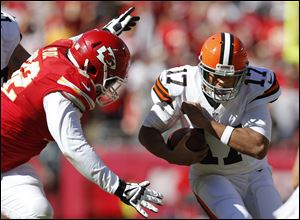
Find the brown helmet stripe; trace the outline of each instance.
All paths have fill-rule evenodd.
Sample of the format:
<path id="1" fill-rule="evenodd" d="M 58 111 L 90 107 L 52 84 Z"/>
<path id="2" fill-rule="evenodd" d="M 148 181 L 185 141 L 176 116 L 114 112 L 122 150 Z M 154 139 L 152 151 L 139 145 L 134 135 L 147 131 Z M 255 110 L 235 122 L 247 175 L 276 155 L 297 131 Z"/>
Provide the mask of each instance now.
<path id="1" fill-rule="evenodd" d="M 225 33 L 222 32 L 221 35 L 221 39 L 222 45 L 221 43 L 220 58 L 219 63 L 222 64 L 223 64 L 224 53 L 225 43 Z"/>
<path id="2" fill-rule="evenodd" d="M 222 42 L 220 54 L 220 59 L 219 63 L 221 64 L 228 65 L 232 65 L 233 57 L 233 48 L 234 50 L 233 40 L 234 38 L 232 34 L 222 32 L 221 35 L 221 40 Z"/>
<path id="3" fill-rule="evenodd" d="M 230 34 L 230 47 L 229 56 L 228 65 L 232 65 L 233 63 L 233 57 L 234 43 L 234 38 L 232 34 Z"/>

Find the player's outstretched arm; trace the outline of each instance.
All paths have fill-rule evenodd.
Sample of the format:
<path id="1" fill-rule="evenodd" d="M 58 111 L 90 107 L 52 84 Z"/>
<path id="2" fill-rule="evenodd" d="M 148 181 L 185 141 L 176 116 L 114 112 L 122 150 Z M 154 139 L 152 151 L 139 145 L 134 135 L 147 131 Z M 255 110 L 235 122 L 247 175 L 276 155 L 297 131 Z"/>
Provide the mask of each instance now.
<path id="1" fill-rule="evenodd" d="M 133 207 L 144 217 L 147 218 L 148 216 L 147 212 L 143 209 L 143 207 L 148 209 L 156 213 L 158 210 L 152 203 L 159 205 L 163 205 L 162 204 L 163 195 L 155 191 L 148 188 L 146 188 L 150 185 L 150 181 L 144 181 L 140 183 L 129 183 L 119 179 L 119 185 L 115 193 L 124 203 Z"/>
<path id="2" fill-rule="evenodd" d="M 128 31 L 132 29 L 140 19 L 140 17 L 138 16 L 133 16 L 129 15 L 134 11 L 135 8 L 134 7 L 130 7 L 128 10 L 119 16 L 113 19 L 101 29 L 108 31 L 118 36 L 119 35 L 124 31 Z"/>
<path id="3" fill-rule="evenodd" d="M 139 213 L 145 217 L 149 216 L 142 207 L 146 208 L 154 212 L 158 212 L 158 210 L 152 203 L 162 205 L 162 194 L 147 188 L 151 184 L 147 181 L 140 183 L 129 183 L 122 180 L 111 170 L 105 164 L 95 152 L 95 151 L 87 142 L 82 129 L 80 120 L 82 113 L 75 107 L 73 103 L 59 92 L 55 92 L 45 96 L 43 102 L 46 115 L 47 123 L 50 132 L 66 159 L 85 177 L 96 184 L 102 189 L 111 194 L 118 196 L 125 203 L 134 207 Z"/>

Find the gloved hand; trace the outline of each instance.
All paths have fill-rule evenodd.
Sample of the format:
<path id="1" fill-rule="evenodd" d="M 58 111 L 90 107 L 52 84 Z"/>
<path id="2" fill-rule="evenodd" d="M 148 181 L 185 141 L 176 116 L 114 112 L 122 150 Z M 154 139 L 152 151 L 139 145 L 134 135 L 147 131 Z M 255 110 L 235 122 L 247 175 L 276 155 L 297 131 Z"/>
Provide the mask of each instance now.
<path id="1" fill-rule="evenodd" d="M 146 218 L 148 217 L 148 215 L 144 210 L 142 207 L 144 207 L 154 212 L 158 212 L 158 209 L 149 202 L 152 202 L 158 205 L 162 205 L 162 203 L 163 195 L 153 190 L 146 188 L 150 185 L 150 181 L 146 181 L 139 183 L 127 183 L 120 179 L 119 181 L 119 185 L 115 193 L 123 202 L 134 207 L 140 214 Z"/>
<path id="2" fill-rule="evenodd" d="M 128 10 L 119 16 L 113 19 L 106 25 L 102 28 L 103 30 L 108 31 L 118 36 L 119 35 L 123 32 L 121 31 L 127 31 L 131 30 L 131 28 L 135 26 L 137 21 L 141 19 L 140 18 L 139 16 L 131 16 L 130 13 L 135 9 L 134 7 L 130 7 Z"/>

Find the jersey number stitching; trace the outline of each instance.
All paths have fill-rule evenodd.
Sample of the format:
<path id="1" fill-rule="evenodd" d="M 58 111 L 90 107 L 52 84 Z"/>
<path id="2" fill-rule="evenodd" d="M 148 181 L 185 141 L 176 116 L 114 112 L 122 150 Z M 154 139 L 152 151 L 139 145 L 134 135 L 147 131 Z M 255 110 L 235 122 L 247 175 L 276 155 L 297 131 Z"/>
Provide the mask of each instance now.
<path id="1" fill-rule="evenodd" d="M 28 86 L 37 75 L 40 69 L 38 61 L 32 62 L 31 63 L 27 61 L 25 62 L 27 63 L 23 63 L 21 68 L 15 72 L 13 74 L 10 80 L 9 80 L 3 85 L 2 90 L 8 97 L 11 101 L 15 101 L 17 97 L 17 92 L 16 94 L 15 89 L 20 88 L 24 88 Z"/>
<path id="2" fill-rule="evenodd" d="M 257 84 L 263 87 L 265 82 L 265 79 L 259 80 L 261 81 L 257 80 L 246 79 L 244 82 L 247 86 L 248 83 Z M 250 76 L 251 75 L 250 71 L 252 71 L 259 74 L 264 77 L 266 77 L 267 73 L 268 72 L 264 71 L 262 72 L 252 68 L 248 68 L 248 71 L 247 76 Z"/>
<path id="3" fill-rule="evenodd" d="M 176 84 L 182 86 L 186 86 L 187 84 L 187 78 L 186 74 L 182 74 L 181 77 L 182 75 L 182 81 L 174 80 L 169 76 L 170 75 L 181 72 L 187 72 L 187 70 L 185 69 L 181 70 L 175 71 L 168 71 L 167 74 L 168 75 L 166 80 L 167 83 L 171 83 Z"/>

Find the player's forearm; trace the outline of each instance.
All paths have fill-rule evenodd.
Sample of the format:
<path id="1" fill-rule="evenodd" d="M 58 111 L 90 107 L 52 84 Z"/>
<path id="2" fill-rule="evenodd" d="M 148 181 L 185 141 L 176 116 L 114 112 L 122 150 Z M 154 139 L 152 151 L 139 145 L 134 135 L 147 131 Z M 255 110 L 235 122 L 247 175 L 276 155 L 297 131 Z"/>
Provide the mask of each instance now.
<path id="1" fill-rule="evenodd" d="M 68 150 L 63 152 L 64 155 L 73 166 L 85 177 L 96 184 L 101 188 L 107 192 L 113 194 L 117 188 L 119 184 L 119 179 L 117 175 L 110 170 L 98 156 L 95 152 L 93 148 L 87 144 L 79 147 L 74 146 Z"/>
<path id="2" fill-rule="evenodd" d="M 255 131 L 250 128 L 235 128 L 232 133 L 229 140 L 228 145 L 232 148 L 244 154 L 254 157 L 258 159 L 263 159 L 266 155 L 269 143 L 268 139 L 262 135 Z M 226 126 L 215 121 L 211 121 L 206 129 L 206 130 L 212 134 L 219 139 L 221 139 L 221 138 Z"/>
<path id="3" fill-rule="evenodd" d="M 169 161 L 169 155 L 170 153 L 168 149 L 164 140 L 159 131 L 154 128 L 142 126 L 139 133 L 139 140 L 142 145 L 149 151 L 153 154 L 165 160 Z"/>
<path id="4" fill-rule="evenodd" d="M 89 180 L 95 183 L 104 190 L 112 194 L 117 190 L 119 180 L 118 176 L 109 169 L 95 152 L 95 150 L 86 142 L 80 122 L 81 112 L 67 99 L 60 93 L 56 92 L 57 93 L 51 93 L 44 97 L 44 108 L 45 110 L 48 128 L 50 132 L 63 154 L 78 171 Z"/>

